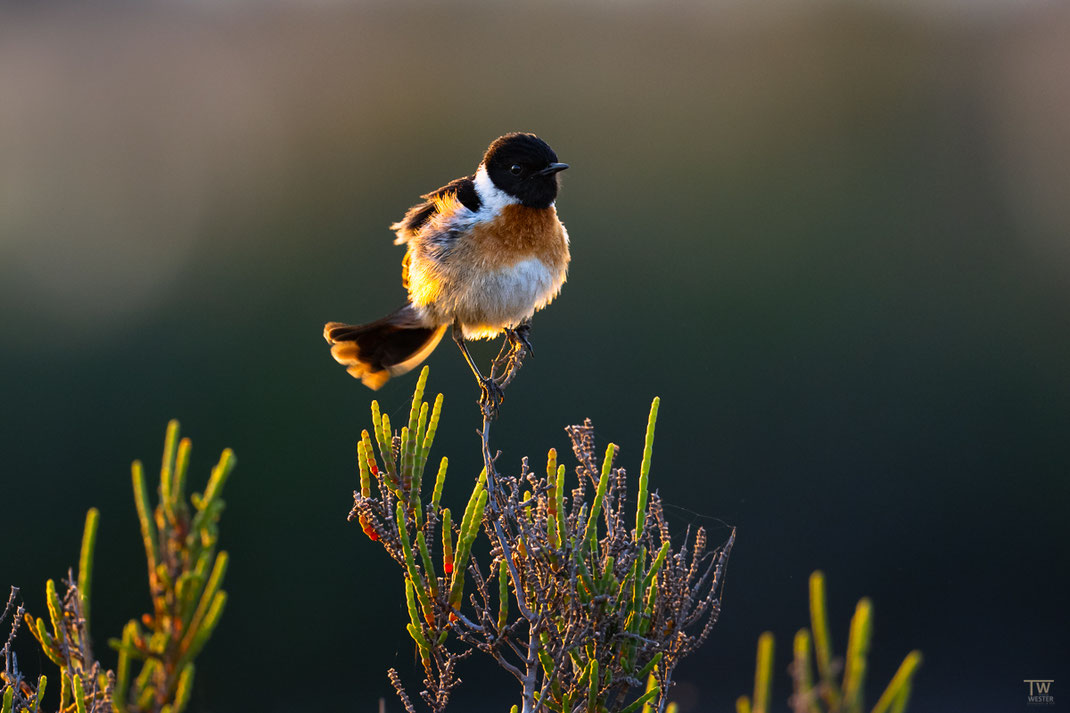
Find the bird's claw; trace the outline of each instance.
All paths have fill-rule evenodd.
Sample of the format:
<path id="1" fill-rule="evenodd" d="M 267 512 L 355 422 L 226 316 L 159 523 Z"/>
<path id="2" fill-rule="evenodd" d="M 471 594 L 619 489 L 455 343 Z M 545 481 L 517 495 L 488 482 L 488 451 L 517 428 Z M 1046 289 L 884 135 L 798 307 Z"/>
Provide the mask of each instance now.
<path id="1" fill-rule="evenodd" d="M 481 391 L 479 403 L 482 412 L 490 419 L 496 419 L 499 408 L 505 397 L 504 391 L 494 378 L 484 378 L 480 381 Z"/>
<path id="2" fill-rule="evenodd" d="M 515 337 L 523 346 L 529 356 L 534 357 L 535 355 L 534 349 L 529 339 L 530 330 L 531 328 L 529 324 L 521 324 L 514 329 L 512 333 Z"/>

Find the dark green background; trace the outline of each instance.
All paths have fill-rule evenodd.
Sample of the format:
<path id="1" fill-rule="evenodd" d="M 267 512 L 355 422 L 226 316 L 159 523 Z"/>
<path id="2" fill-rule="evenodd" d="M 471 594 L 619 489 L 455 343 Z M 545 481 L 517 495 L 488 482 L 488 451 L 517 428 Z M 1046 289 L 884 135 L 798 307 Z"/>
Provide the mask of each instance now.
<path id="1" fill-rule="evenodd" d="M 320 335 L 325 320 L 368 321 L 401 304 L 400 256 L 386 227 L 421 194 L 472 170 L 489 140 L 508 130 L 537 131 L 570 164 L 557 207 L 572 236 L 573 264 L 562 297 L 534 321 L 536 355 L 511 389 L 494 436 L 505 469 L 567 445 L 562 427 L 589 417 L 635 473 L 649 399 L 663 397 L 652 479 L 677 531 L 703 524 L 717 541 L 738 526 L 721 619 L 708 644 L 678 670 L 681 713 L 727 711 L 751 685 L 756 636 L 767 628 L 778 635 L 776 701 L 789 695 L 785 654 L 794 631 L 807 623 L 806 576 L 817 567 L 827 571 L 834 639 L 841 653 L 855 600 L 867 594 L 876 602 L 871 702 L 910 648 L 925 652 L 911 711 L 1025 710 L 1026 678 L 1066 679 L 1066 637 L 1070 254 L 1067 13 L 1054 5 L 875 5 L 813 4 L 603 4 L 391 6 L 114 5 L 95 9 L 10 7 L 0 13 L 0 459 L 3 533 L 0 584 L 21 584 L 30 610 L 43 613 L 43 583 L 75 563 L 85 508 L 102 509 L 93 628 L 101 640 L 149 605 L 127 469 L 133 457 L 156 463 L 167 418 L 179 417 L 194 442 L 193 484 L 200 485 L 223 446 L 237 451 L 239 465 L 227 489 L 221 541 L 232 556 L 227 614 L 199 663 L 193 711 L 371 711 L 382 694 L 398 710 L 383 671 L 392 665 L 417 682 L 397 568 L 346 519 L 356 481 L 354 449 L 372 395 L 331 360 Z M 479 462 L 474 382 L 448 343 L 432 356 L 431 388 L 447 398 L 435 453 L 451 457 L 447 502 L 465 498 Z M 476 659 L 463 668 L 457 711 L 504 711 L 517 699 L 510 679 Z M 415 380 L 406 376 L 376 394 L 387 413 L 400 418 Z M 32 673 L 45 664 L 24 635 L 19 662 Z"/>

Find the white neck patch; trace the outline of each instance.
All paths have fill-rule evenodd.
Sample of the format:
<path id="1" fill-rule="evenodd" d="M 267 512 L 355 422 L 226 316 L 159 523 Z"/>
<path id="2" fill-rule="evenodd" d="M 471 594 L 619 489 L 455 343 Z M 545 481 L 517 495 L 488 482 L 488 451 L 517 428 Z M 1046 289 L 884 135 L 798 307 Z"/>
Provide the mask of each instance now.
<path id="1" fill-rule="evenodd" d="M 474 179 L 474 186 L 481 203 L 480 213 L 486 212 L 492 215 L 497 215 L 505 206 L 520 203 L 519 199 L 503 191 L 494 184 L 484 165 L 480 164 Z"/>

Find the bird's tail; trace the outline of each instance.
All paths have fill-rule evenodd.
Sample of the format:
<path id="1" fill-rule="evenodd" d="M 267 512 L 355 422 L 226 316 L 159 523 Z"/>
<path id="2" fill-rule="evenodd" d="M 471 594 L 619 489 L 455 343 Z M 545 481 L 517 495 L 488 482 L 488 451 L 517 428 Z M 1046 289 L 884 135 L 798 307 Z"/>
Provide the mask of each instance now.
<path id="1" fill-rule="evenodd" d="M 335 360 L 346 366 L 349 373 L 371 389 L 377 390 L 392 376 L 403 374 L 413 369 L 426 359 L 439 343 L 449 325 L 431 326 L 424 325 L 410 303 L 376 322 L 363 325 L 348 325 L 336 322 L 326 323 L 323 336 L 331 346 L 331 353 Z"/>

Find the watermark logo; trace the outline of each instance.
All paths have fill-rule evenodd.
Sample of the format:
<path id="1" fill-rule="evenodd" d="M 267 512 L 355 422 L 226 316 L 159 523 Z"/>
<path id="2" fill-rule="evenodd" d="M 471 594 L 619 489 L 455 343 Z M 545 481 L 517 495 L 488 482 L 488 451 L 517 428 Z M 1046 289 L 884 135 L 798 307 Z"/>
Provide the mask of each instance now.
<path id="1" fill-rule="evenodd" d="M 1029 693 L 1027 699 L 1027 703 L 1031 705 L 1054 705 L 1054 699 L 1051 688 L 1054 680 L 1027 680 L 1022 681 L 1029 685 Z"/>

